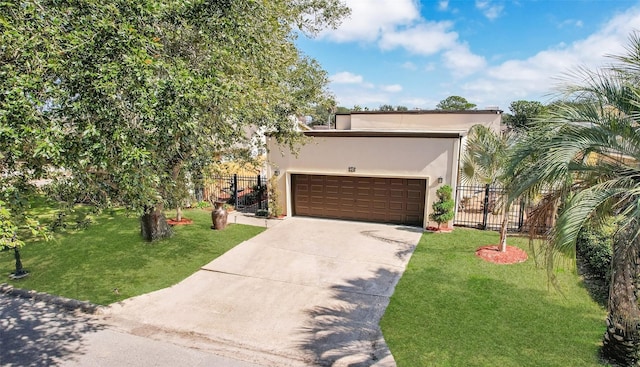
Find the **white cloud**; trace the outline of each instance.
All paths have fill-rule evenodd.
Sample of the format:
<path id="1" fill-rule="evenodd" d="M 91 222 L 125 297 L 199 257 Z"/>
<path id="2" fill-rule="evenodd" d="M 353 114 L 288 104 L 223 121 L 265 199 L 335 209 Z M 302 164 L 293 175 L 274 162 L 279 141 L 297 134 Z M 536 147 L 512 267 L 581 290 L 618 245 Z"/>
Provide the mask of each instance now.
<path id="1" fill-rule="evenodd" d="M 423 98 L 410 98 L 408 99 L 404 99 L 400 101 L 400 105 L 404 105 L 410 109 L 421 108 L 419 109 L 433 108 L 439 102 L 437 101 L 431 100 Z"/>
<path id="2" fill-rule="evenodd" d="M 501 16 L 504 9 L 503 5 L 492 4 L 490 0 L 476 0 L 475 4 L 477 9 L 478 9 L 482 12 L 484 16 L 490 20 L 494 20 Z"/>
<path id="3" fill-rule="evenodd" d="M 437 67 L 436 63 L 435 63 L 432 62 L 425 65 L 424 70 L 425 71 L 429 72 L 430 71 L 434 71 L 436 68 Z"/>
<path id="4" fill-rule="evenodd" d="M 395 84 L 391 85 L 386 85 L 380 86 L 380 89 L 385 92 L 395 93 L 399 92 L 403 90 L 402 86 L 398 84 Z"/>
<path id="5" fill-rule="evenodd" d="M 386 93 L 378 92 L 371 92 L 371 91 L 354 88 L 347 88 L 335 92 L 340 96 L 338 103 L 342 106 L 350 107 L 355 105 L 366 106 L 373 108 L 375 108 L 383 104 L 390 104 L 390 98 Z"/>
<path id="6" fill-rule="evenodd" d="M 460 42 L 458 33 L 453 31 L 454 23 L 450 21 L 429 22 L 420 15 L 419 6 L 420 2 L 415 0 L 346 0 L 345 4 L 351 8 L 351 16 L 336 30 L 327 30 L 319 36 L 335 42 L 354 42 L 376 43 L 381 50 L 386 51 L 401 49 L 416 55 L 427 56 L 442 53 L 445 61 L 455 76 L 466 76 L 482 68 L 486 63 L 483 57 L 473 54 L 468 46 Z M 335 82 L 357 82 L 349 75 L 334 75 Z M 488 12 L 497 7 L 486 1 L 478 1 L 479 6 Z M 449 0 L 438 1 L 438 5 L 441 10 L 449 9 Z M 408 70 L 417 70 L 414 63 L 405 63 L 402 67 Z M 426 70 L 433 70 L 435 67 L 428 65 Z"/>
<path id="7" fill-rule="evenodd" d="M 430 55 L 455 46 L 458 36 L 458 33 L 450 31 L 454 23 L 446 22 L 431 22 L 421 23 L 415 26 L 401 30 L 397 30 L 385 33 L 380 40 L 379 45 L 383 50 L 390 50 L 399 47 L 401 47 L 413 53 L 423 55 Z"/>
<path id="8" fill-rule="evenodd" d="M 455 76 L 460 77 L 467 76 L 485 68 L 486 64 L 486 61 L 484 57 L 473 54 L 469 49 L 468 45 L 464 44 L 459 44 L 444 53 L 443 57 L 445 62 L 444 63 L 445 67 L 449 68 Z"/>
<path id="9" fill-rule="evenodd" d="M 325 38 L 338 42 L 361 41 L 374 42 L 379 38 L 380 34 L 392 29 L 400 25 L 406 25 L 420 18 L 420 14 L 417 4 L 414 0 L 346 0 L 345 3 L 351 10 L 350 18 L 344 19 L 340 27 L 335 30 L 324 30 L 318 37 Z"/>
<path id="10" fill-rule="evenodd" d="M 391 15 L 389 20 L 376 25 L 375 20 L 385 16 L 371 8 L 368 12 L 376 17 L 368 18 L 371 25 L 362 24 L 360 30 L 342 34 L 351 36 L 366 35 L 354 39 L 376 43 L 382 50 L 403 49 L 418 55 L 439 55 L 434 58 L 423 58 L 422 63 L 415 58 L 398 66 L 415 74 L 447 68 L 455 78 L 447 78 L 451 84 L 447 87 L 433 84 L 426 93 L 409 91 L 409 82 L 402 82 L 402 93 L 397 94 L 387 85 L 374 85 L 365 81 L 361 75 L 349 72 L 338 73 L 331 77 L 332 85 L 340 104 L 348 106 L 356 104 L 373 107 L 383 104 L 401 104 L 410 107 L 433 108 L 438 101 L 430 101 L 427 93 L 437 92 L 441 94 L 449 87 L 451 95 L 461 95 L 481 108 L 490 105 L 498 105 L 506 111 L 511 102 L 520 99 L 539 100 L 545 103 L 550 101 L 552 93 L 562 77 L 566 77 L 567 73 L 581 66 L 591 69 L 614 61 L 604 55 L 624 54 L 630 32 L 640 29 L 640 5 L 614 15 L 598 31 L 583 39 L 572 42 L 560 43 L 525 59 L 512 59 L 491 65 L 499 60 L 490 56 L 486 58 L 473 53 L 469 44 L 459 39 L 452 22 L 430 22 L 410 12 L 405 12 L 405 16 Z M 476 6 L 489 18 L 502 15 L 503 9 L 494 1 L 477 1 Z M 582 21 L 569 19 L 556 26 L 582 27 Z M 395 1 L 376 1 L 380 4 L 395 6 Z M 393 98 L 399 98 L 402 102 L 396 103 Z M 394 80 L 385 82 L 391 84 L 400 80 Z M 400 4 L 413 4 L 410 0 Z M 373 36 L 365 31 L 372 30 Z M 369 4 L 366 0 L 360 2 Z"/>
<path id="11" fill-rule="evenodd" d="M 350 72 L 340 72 L 338 73 L 333 75 L 329 77 L 329 78 L 332 83 L 341 84 L 359 84 L 363 82 L 363 78 L 361 75 L 357 75 Z"/>
<path id="12" fill-rule="evenodd" d="M 584 39 L 568 44 L 561 44 L 556 47 L 542 51 L 527 59 L 506 61 L 499 65 L 488 68 L 482 78 L 465 83 L 462 87 L 463 91 L 470 93 L 479 93 L 503 100 L 495 102 L 512 101 L 519 99 L 551 99 L 555 88 L 560 83 L 569 81 L 569 72 L 574 71 L 579 67 L 584 67 L 592 70 L 612 62 L 606 55 L 623 54 L 630 33 L 640 28 L 640 7 L 635 7 L 615 16 L 609 21 L 597 32 Z"/>
<path id="13" fill-rule="evenodd" d="M 557 24 L 558 29 L 559 28 L 572 27 L 580 28 L 584 25 L 582 21 L 580 20 L 571 19 L 567 19 Z"/>
<path id="14" fill-rule="evenodd" d="M 404 69 L 412 71 L 415 71 L 419 68 L 412 62 L 408 61 L 404 63 L 400 66 Z"/>

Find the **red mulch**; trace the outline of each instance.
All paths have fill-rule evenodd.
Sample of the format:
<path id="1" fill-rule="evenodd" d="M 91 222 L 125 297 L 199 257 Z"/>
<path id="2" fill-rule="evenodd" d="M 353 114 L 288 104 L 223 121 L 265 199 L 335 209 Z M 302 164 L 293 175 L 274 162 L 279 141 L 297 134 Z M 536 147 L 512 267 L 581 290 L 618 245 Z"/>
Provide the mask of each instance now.
<path id="1" fill-rule="evenodd" d="M 193 220 L 186 218 L 182 218 L 182 220 L 180 221 L 178 221 L 174 218 L 169 218 L 168 220 L 167 218 L 167 223 L 172 226 L 177 225 L 183 225 L 192 224 L 193 222 Z"/>
<path id="2" fill-rule="evenodd" d="M 438 227 L 432 226 L 428 226 L 426 229 L 426 231 L 437 233 L 450 233 L 454 230 L 451 228 L 446 227 L 441 227 L 439 230 Z"/>
<path id="3" fill-rule="evenodd" d="M 528 257 L 527 253 L 523 250 L 517 247 L 511 246 L 507 246 L 506 252 L 501 252 L 498 245 L 490 245 L 481 247 L 476 250 L 476 255 L 484 260 L 494 263 L 499 264 L 513 264 L 522 262 L 526 261 Z"/>

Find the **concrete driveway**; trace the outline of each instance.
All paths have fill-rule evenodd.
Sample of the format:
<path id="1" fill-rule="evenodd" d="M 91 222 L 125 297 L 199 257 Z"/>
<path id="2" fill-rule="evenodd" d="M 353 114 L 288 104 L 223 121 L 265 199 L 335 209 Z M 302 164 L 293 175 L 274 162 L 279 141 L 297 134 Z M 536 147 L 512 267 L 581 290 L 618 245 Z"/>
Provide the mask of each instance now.
<path id="1" fill-rule="evenodd" d="M 377 325 L 422 232 L 419 228 L 389 225 L 294 217 L 287 219 L 257 236 L 239 245 L 175 286 L 114 304 L 105 311 L 106 322 L 124 331 L 137 335 L 155 338 L 210 351 L 220 355 L 264 366 L 297 366 L 320 365 L 343 366 L 396 366 Z"/>

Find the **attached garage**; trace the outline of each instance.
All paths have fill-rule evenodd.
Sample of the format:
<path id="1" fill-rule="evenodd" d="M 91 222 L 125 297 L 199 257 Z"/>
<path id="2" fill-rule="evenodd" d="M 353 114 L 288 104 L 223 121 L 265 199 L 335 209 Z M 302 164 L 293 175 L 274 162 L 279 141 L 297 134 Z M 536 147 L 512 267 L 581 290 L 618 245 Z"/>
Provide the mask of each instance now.
<path id="1" fill-rule="evenodd" d="M 389 178 L 301 174 L 291 174 L 292 203 L 293 215 L 387 223 L 422 226 L 424 221 L 426 188 L 427 184 L 426 179 Z"/>
<path id="2" fill-rule="evenodd" d="M 337 116 L 336 129 L 323 129 L 304 131 L 306 144 L 293 151 L 273 137 L 268 138 L 268 174 L 273 185 L 272 207 L 277 213 L 289 216 L 302 216 L 410 225 L 425 228 L 437 224 L 429 220 L 433 202 L 438 200 L 436 192 L 442 185 L 449 184 L 454 190 L 458 180 L 459 162 L 467 129 L 478 123 L 488 126 L 500 126 L 500 111 L 431 112 L 419 111 L 395 112 L 391 113 L 373 112 Z"/>

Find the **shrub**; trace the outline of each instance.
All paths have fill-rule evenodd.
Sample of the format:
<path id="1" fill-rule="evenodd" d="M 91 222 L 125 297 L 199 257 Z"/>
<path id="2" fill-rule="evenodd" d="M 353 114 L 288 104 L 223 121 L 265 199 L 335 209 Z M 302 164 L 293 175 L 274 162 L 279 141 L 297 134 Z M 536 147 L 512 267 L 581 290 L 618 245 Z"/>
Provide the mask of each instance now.
<path id="1" fill-rule="evenodd" d="M 199 209 L 203 209 L 209 207 L 210 205 L 210 203 L 206 201 L 200 201 L 194 206 L 197 207 Z"/>
<path id="2" fill-rule="evenodd" d="M 277 186 L 278 182 L 278 178 L 276 175 L 272 175 L 269 179 L 268 188 L 268 205 L 270 216 L 275 218 L 279 217 L 282 212 L 278 202 L 279 198 L 278 188 Z"/>
<path id="3" fill-rule="evenodd" d="M 614 218 L 604 223 L 597 225 L 586 225 L 580 232 L 577 238 L 576 245 L 576 256 L 578 261 L 582 264 L 581 268 L 582 274 L 593 298 L 601 304 L 606 304 L 610 282 L 613 238 L 616 230 L 615 219 Z"/>
<path id="4" fill-rule="evenodd" d="M 454 201 L 452 198 L 452 187 L 449 185 L 443 185 L 435 192 L 439 200 L 432 204 L 433 211 L 430 215 L 430 219 L 438 223 L 438 228 L 440 228 L 441 224 L 446 223 L 451 220 L 454 216 Z"/>

